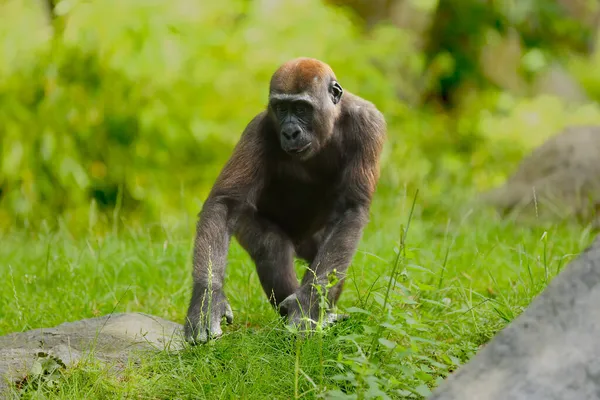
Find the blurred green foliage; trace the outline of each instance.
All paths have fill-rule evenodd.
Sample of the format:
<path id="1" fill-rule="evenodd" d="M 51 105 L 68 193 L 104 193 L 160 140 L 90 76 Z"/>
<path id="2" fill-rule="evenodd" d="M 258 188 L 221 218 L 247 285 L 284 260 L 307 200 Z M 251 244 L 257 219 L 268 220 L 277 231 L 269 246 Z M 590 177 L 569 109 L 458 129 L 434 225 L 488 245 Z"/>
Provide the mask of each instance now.
<path id="1" fill-rule="evenodd" d="M 325 59 L 337 69 L 347 88 L 355 88 L 368 98 L 378 99 L 378 105 L 395 115 L 400 106 L 394 99 L 395 82 L 388 82 L 396 62 L 387 58 L 387 49 L 407 47 L 404 35 L 383 27 L 371 40 L 361 39 L 348 19 L 315 1 L 289 2 L 266 7 L 259 2 L 237 1 L 220 2 L 160 1 L 125 2 L 110 0 L 100 2 L 58 3 L 57 12 L 64 16 L 62 32 L 52 36 L 45 21 L 42 8 L 37 9 L 16 0 L 2 4 L 0 76 L 1 187 L 2 221 L 33 219 L 68 212 L 76 219 L 87 215 L 92 200 L 100 208 L 113 209 L 118 203 L 123 209 L 134 210 L 139 204 L 155 212 L 180 206 L 187 197 L 180 196 L 182 187 L 201 199 L 246 124 L 266 103 L 270 75 L 278 64 L 292 57 L 308 55 Z M 279 18 L 280 14 L 293 16 L 295 25 Z M 313 24 L 319 29 L 307 30 L 307 24 Z"/>
<path id="2" fill-rule="evenodd" d="M 434 20 L 429 45 L 422 49 L 417 38 L 420 34 L 384 20 L 365 31 L 348 8 L 331 7 L 318 0 L 259 1 L 235 0 L 220 2 L 182 0 L 96 1 L 63 0 L 55 3 L 53 23 L 42 3 L 0 0 L 0 225 L 33 224 L 60 216 L 70 223 L 87 225 L 105 212 L 158 217 L 197 212 L 211 184 L 248 121 L 266 105 L 268 80 L 279 64 L 293 57 L 308 56 L 323 59 L 333 67 L 345 88 L 374 102 L 387 115 L 390 137 L 384 156 L 382 186 L 392 189 L 407 185 L 422 186 L 425 181 L 430 194 L 441 193 L 461 180 L 478 188 L 498 183 L 522 153 L 569 123 L 600 122 L 600 112 L 593 102 L 569 108 L 560 98 L 550 96 L 522 97 L 494 84 L 461 93 L 457 109 L 443 112 L 427 105 L 426 88 L 443 95 L 449 75 L 477 75 L 481 69 L 464 66 L 478 63 L 479 51 L 453 45 L 474 37 L 482 47 L 489 24 L 509 20 L 506 11 L 482 7 L 479 1 L 444 1 L 427 9 Z M 589 68 L 600 65 L 600 55 L 572 57 L 571 69 L 593 97 L 600 96 L 600 79 Z M 512 25 L 528 43 L 526 62 L 533 48 L 548 51 L 535 40 L 530 27 L 522 18 Z M 574 37 L 572 48 L 580 48 L 585 31 L 556 17 L 559 31 Z M 434 24 L 439 13 L 451 20 L 449 25 Z M 444 65 L 454 65 L 453 73 L 444 75 Z M 544 44 L 554 43 L 555 36 L 550 35 Z"/>
<path id="3" fill-rule="evenodd" d="M 567 13 L 565 7 L 555 0 L 516 0 L 494 1 L 470 0 L 439 0 L 426 41 L 425 51 L 429 64 L 441 57 L 450 57 L 451 61 L 450 65 L 437 80 L 433 95 L 442 97 L 446 102 L 453 102 L 452 96 L 457 87 L 468 81 L 480 87 L 486 87 L 490 82 L 485 69 L 490 66 L 481 63 L 478 57 L 483 47 L 490 43 L 492 36 L 506 37 L 512 33 L 517 33 L 521 47 L 527 55 L 521 58 L 518 65 L 524 78 L 532 80 L 544 65 L 546 58 L 550 59 L 576 53 L 585 53 L 593 43 L 595 33 L 591 26 L 584 24 L 574 16 Z M 495 60 L 502 63 L 501 54 L 496 54 Z M 592 11 L 596 11 L 593 2 L 587 7 Z M 581 4 L 580 0 L 573 1 Z"/>

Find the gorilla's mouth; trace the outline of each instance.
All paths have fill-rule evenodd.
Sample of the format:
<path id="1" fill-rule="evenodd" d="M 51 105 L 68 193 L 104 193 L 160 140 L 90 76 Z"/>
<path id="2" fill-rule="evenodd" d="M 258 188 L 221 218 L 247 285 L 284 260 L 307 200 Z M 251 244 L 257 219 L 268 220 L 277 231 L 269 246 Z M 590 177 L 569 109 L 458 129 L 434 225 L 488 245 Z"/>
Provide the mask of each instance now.
<path id="1" fill-rule="evenodd" d="M 301 154 L 305 152 L 311 147 L 312 143 L 313 142 L 309 142 L 305 145 L 300 147 L 288 149 L 288 153 L 297 155 Z"/>

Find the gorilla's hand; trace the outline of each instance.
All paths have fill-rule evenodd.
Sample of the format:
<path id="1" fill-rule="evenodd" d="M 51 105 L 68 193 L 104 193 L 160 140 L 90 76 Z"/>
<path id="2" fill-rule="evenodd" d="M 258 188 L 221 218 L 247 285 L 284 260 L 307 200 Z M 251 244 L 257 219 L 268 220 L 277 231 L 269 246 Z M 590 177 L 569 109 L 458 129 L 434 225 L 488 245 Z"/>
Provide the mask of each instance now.
<path id="1" fill-rule="evenodd" d="M 217 338 L 222 335 L 221 323 L 222 317 L 226 317 L 227 324 L 233 323 L 233 313 L 223 290 L 213 292 L 211 301 L 201 301 L 205 299 L 196 302 L 189 310 L 184 330 L 185 338 L 190 344 L 204 343 L 211 339 Z M 207 291 L 200 291 L 205 293 Z"/>
<path id="2" fill-rule="evenodd" d="M 318 298 L 313 298 L 310 302 L 310 296 L 304 294 L 301 290 L 285 298 L 279 305 L 280 309 L 287 318 L 287 324 L 300 330 L 314 330 L 319 323 L 322 328 L 328 327 L 339 321 L 346 320 L 349 316 L 345 314 L 340 314 L 334 313 L 328 310 L 321 321 L 319 321 L 320 308 L 319 307 Z"/>

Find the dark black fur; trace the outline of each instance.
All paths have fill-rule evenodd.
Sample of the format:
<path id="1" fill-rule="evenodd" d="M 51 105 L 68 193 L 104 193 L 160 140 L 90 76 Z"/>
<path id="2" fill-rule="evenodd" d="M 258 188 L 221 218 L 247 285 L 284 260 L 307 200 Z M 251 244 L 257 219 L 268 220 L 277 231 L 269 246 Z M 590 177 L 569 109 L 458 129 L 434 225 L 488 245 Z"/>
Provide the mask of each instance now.
<path id="1" fill-rule="evenodd" d="M 194 285 L 185 328 L 187 340 L 201 342 L 222 333 L 220 325 L 223 315 L 230 323 L 233 316 L 222 287 L 230 238 L 234 236 L 255 262 L 260 282 L 270 300 L 292 324 L 299 324 L 302 312 L 315 321 L 319 316 L 319 303 L 314 285 L 325 285 L 331 272 L 335 271 L 339 281 L 328 293 L 329 307 L 333 306 L 341 293 L 345 273 L 355 252 L 368 216 L 372 197 L 379 175 L 379 158 L 386 133 L 385 119 L 374 105 L 348 92 L 344 93 L 328 65 L 312 59 L 296 59 L 285 64 L 275 73 L 271 82 L 270 99 L 285 98 L 291 102 L 304 101 L 310 103 L 309 114 L 303 113 L 283 113 L 270 102 L 269 108 L 255 117 L 246 128 L 230 159 L 219 176 L 200 214 L 194 250 Z M 309 269 L 299 284 L 293 266 L 294 255 L 310 263 Z M 300 142 L 284 143 L 295 129 L 301 130 L 296 136 Z M 306 151 L 297 154 L 293 149 L 311 143 Z"/>

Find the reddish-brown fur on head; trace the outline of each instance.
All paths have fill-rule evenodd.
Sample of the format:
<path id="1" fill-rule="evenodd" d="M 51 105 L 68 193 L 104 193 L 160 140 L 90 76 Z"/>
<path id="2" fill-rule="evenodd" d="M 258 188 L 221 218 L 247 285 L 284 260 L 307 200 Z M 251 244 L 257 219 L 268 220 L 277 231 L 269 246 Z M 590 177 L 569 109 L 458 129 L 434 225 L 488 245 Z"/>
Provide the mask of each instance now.
<path id="1" fill-rule="evenodd" d="M 301 57 L 289 61 L 280 66 L 277 71 L 273 74 L 270 84 L 270 91 L 283 93 L 296 94 L 304 92 L 308 90 L 314 90 L 315 86 L 322 84 L 332 79 L 336 79 L 334 72 L 329 65 L 319 60 L 312 58 Z"/>

